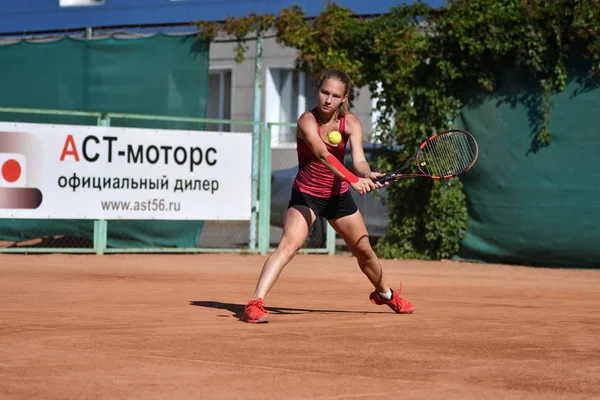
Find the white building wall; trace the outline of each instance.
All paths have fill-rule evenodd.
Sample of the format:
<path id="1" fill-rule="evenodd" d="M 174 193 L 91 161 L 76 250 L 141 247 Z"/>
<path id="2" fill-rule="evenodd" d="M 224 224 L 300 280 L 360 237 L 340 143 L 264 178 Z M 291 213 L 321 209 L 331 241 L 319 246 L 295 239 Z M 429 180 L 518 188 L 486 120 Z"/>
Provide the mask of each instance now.
<path id="1" fill-rule="evenodd" d="M 210 69 L 231 68 L 232 72 L 231 118 L 235 120 L 252 120 L 254 111 L 254 85 L 256 42 L 251 40 L 245 43 L 247 48 L 244 62 L 237 64 L 235 60 L 235 49 L 237 44 L 233 42 L 224 42 L 214 41 L 210 47 Z M 262 79 L 263 85 L 261 93 L 261 118 L 265 120 L 266 110 L 272 110 L 276 105 L 268 103 L 266 89 L 270 68 L 294 68 L 298 50 L 279 45 L 273 37 L 266 37 L 263 42 L 263 62 Z M 361 120 L 365 134 L 365 139 L 369 138 L 372 130 L 371 113 L 371 97 L 368 87 L 360 88 L 360 95 L 356 98 L 351 111 Z M 311 91 L 312 84 L 311 77 L 306 77 L 307 90 L 306 97 L 306 107 L 309 109 L 315 105 L 315 94 Z M 232 131 L 246 130 L 248 128 L 237 128 Z M 217 95 L 210 92 L 209 97 Z"/>

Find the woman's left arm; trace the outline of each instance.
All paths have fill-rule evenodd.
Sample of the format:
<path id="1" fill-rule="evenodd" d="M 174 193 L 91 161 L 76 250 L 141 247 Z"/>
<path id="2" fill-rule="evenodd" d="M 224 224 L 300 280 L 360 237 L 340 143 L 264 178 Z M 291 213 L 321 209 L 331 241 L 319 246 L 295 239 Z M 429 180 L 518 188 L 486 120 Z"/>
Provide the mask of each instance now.
<path id="1" fill-rule="evenodd" d="M 352 114 L 348 113 L 346 116 L 346 125 L 345 130 L 348 135 L 349 133 L 349 139 L 351 147 L 351 152 L 353 168 L 357 176 L 364 178 L 367 173 L 370 172 L 370 167 L 364 155 L 363 140 L 363 130 L 360 121 Z"/>
<path id="2" fill-rule="evenodd" d="M 385 175 L 377 172 L 372 172 L 364 154 L 363 141 L 363 130 L 360 121 L 353 115 L 348 113 L 346 116 L 346 125 L 345 130 L 349 135 L 349 139 L 351 147 L 351 152 L 353 168 L 356 175 L 362 178 L 369 178 L 373 180 Z"/>
<path id="3" fill-rule="evenodd" d="M 380 172 L 372 171 L 365 157 L 365 151 L 363 147 L 363 132 L 360 120 L 351 114 L 346 114 L 346 131 L 349 135 L 350 145 L 350 153 L 352 156 L 352 166 L 356 175 L 361 178 L 368 178 L 372 180 L 385 176 L 386 175 Z M 377 183 L 377 187 L 381 187 L 381 183 Z"/>

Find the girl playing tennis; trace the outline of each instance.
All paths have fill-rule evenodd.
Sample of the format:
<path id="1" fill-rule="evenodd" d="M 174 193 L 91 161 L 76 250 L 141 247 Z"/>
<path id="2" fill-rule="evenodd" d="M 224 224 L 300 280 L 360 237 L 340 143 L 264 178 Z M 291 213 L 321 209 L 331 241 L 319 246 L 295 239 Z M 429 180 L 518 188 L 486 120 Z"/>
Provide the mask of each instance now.
<path id="1" fill-rule="evenodd" d="M 301 115 L 297 124 L 297 147 L 299 171 L 295 179 L 283 229 L 282 238 L 277 248 L 267 259 L 260 274 L 253 297 L 248 303 L 241 318 L 244 322 L 257 323 L 267 323 L 270 317 L 264 307 L 264 299 L 277 280 L 284 267 L 292 260 L 305 241 L 312 225 L 317 217 L 324 217 L 344 241 L 357 260 L 359 267 L 376 289 L 370 294 L 370 301 L 378 305 L 387 305 L 398 313 L 413 313 L 414 305 L 399 296 L 400 290 L 394 291 L 388 286 L 378 259 L 369 242 L 368 233 L 361 214 L 352 197 L 349 187 L 362 195 L 383 186 L 373 181 L 385 174 L 371 171 L 364 155 L 363 144 L 363 131 L 360 121 L 348 111 L 348 96 L 351 86 L 350 78 L 340 70 L 327 70 L 320 78 L 318 88 L 318 103 L 316 108 Z M 351 146 L 352 165 L 358 177 L 344 167 L 342 163 L 348 140 Z M 328 136 L 331 131 L 340 131 L 343 140 L 336 145 L 329 142 Z"/>

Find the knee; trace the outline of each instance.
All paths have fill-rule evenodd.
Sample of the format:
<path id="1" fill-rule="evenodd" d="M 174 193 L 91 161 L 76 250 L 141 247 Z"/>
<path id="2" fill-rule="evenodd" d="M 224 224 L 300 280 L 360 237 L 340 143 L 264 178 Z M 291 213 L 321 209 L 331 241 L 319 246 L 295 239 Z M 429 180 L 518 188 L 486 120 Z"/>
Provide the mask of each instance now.
<path id="1" fill-rule="evenodd" d="M 359 262 L 362 261 L 366 261 L 372 258 L 377 257 L 369 241 L 368 236 L 364 236 L 355 244 L 351 250 L 353 255 L 357 258 Z"/>
<path id="2" fill-rule="evenodd" d="M 295 256 L 295 255 L 299 250 L 301 246 L 288 242 L 281 242 L 278 247 L 278 250 L 285 256 L 289 258 L 291 258 Z"/>

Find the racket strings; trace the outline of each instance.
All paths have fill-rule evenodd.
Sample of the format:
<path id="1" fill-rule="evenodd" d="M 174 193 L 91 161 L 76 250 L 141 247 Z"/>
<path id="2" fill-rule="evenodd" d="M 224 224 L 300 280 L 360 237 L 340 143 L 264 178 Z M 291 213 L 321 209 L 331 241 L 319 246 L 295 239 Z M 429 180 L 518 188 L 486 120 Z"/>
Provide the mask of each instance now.
<path id="1" fill-rule="evenodd" d="M 453 162 L 452 169 L 452 174 L 460 173 L 469 168 L 472 164 L 475 158 L 476 152 L 472 150 L 475 145 L 470 135 L 457 132 L 452 132 L 446 135 L 442 135 L 441 139 L 445 141 L 446 143 L 444 147 L 448 153 L 447 155 Z"/>
<path id="2" fill-rule="evenodd" d="M 421 149 L 418 158 L 418 164 L 421 170 L 428 175 L 436 177 L 445 177 L 459 174 L 469 168 L 475 160 L 477 153 L 477 146 L 474 140 L 471 136 L 459 131 L 452 132 L 441 134 L 430 141 Z"/>

